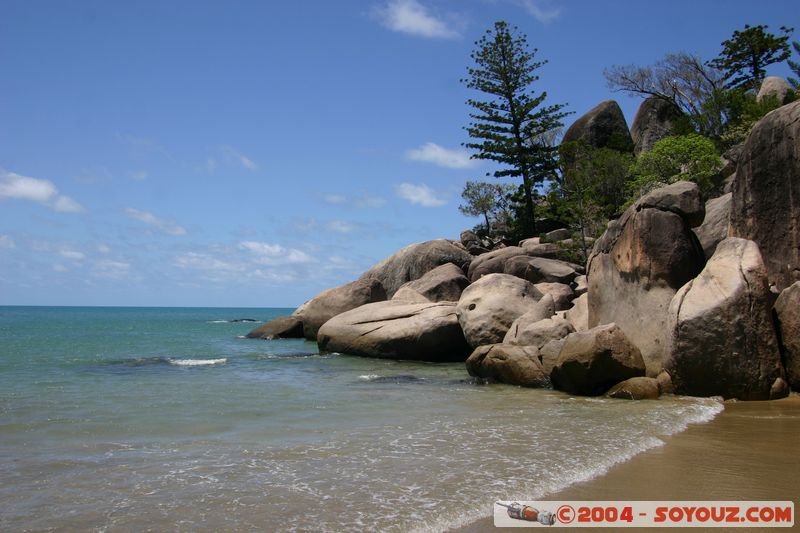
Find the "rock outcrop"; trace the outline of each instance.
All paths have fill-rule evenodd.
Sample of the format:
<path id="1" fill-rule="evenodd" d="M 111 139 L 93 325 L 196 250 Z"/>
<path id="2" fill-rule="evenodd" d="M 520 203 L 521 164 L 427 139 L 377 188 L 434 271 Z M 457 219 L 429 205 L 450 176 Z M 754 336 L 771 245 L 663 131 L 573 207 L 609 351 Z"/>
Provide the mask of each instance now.
<path id="1" fill-rule="evenodd" d="M 705 262 L 703 251 L 691 228 L 703 221 L 704 210 L 697 185 L 687 182 L 678 182 L 647 194 L 628 209 L 617 221 L 611 222 L 605 234 L 596 242 L 588 263 L 588 326 L 592 327 L 613 322 L 617 324 L 631 342 L 639 348 L 647 366 L 647 375 L 654 378 L 662 370 L 668 306 L 677 290 L 701 271 Z"/>
<path id="2" fill-rule="evenodd" d="M 645 365 L 640 352 L 627 338 L 620 328 L 613 324 L 595 327 L 589 331 L 573 333 L 567 336 L 551 375 L 551 379 L 555 388 L 574 394 L 594 396 L 603 394 L 620 381 L 645 374 Z"/>
<path id="3" fill-rule="evenodd" d="M 785 395 L 788 391 L 771 391 L 777 380 L 784 377 L 776 336 L 771 315 L 771 302 L 765 268 L 756 243 L 738 238 L 728 238 L 719 244 L 715 253 L 698 277 L 690 281 L 676 293 L 669 307 L 665 370 L 670 374 L 676 393 L 698 396 L 720 396 L 745 400 L 765 400 L 777 395 Z"/>
<path id="4" fill-rule="evenodd" d="M 756 98 L 759 103 L 763 101 L 767 97 L 774 97 L 779 104 L 785 104 L 787 100 L 787 97 L 791 88 L 784 78 L 775 76 L 769 76 L 764 79 L 758 92 Z"/>
<path id="5" fill-rule="evenodd" d="M 659 140 L 672 134 L 674 124 L 681 114 L 675 105 L 662 98 L 653 96 L 644 100 L 638 109 L 633 121 L 630 132 L 634 146 L 634 153 L 638 154 L 651 150 L 655 143 Z"/>
<path id="6" fill-rule="evenodd" d="M 549 379 L 538 358 L 538 351 L 535 347 L 513 346 L 502 344 L 494 344 L 477 347 L 466 361 L 466 367 L 469 374 L 493 382 L 497 382 L 527 387 L 545 387 L 549 385 Z"/>
<path id="7" fill-rule="evenodd" d="M 513 276 L 495 273 L 483 276 L 464 290 L 457 305 L 458 319 L 468 343 L 471 347 L 500 343 L 514 320 L 533 309 L 535 305 L 544 296 L 531 283 Z"/>
<path id="8" fill-rule="evenodd" d="M 407 282 L 416 280 L 437 267 L 448 263 L 452 263 L 464 271 L 468 268 L 473 258 L 460 243 L 457 245 L 449 240 L 439 239 L 414 244 L 407 246 L 371 268 L 364 273 L 360 279 L 374 279 L 379 281 L 385 290 L 387 298 L 391 298 L 398 289 Z"/>
<path id="9" fill-rule="evenodd" d="M 763 256 L 770 285 L 774 285 L 777 291 L 781 291 L 800 279 L 800 100 L 784 106 L 768 114 L 756 124 L 746 141 L 739 158 L 733 189 L 729 235 L 755 241 Z"/>
<path id="10" fill-rule="evenodd" d="M 511 247 L 502 248 L 476 257 L 471 263 L 467 272 L 467 277 L 473 282 L 485 275 L 493 273 L 502 273 L 507 261 L 514 257 L 528 255 L 521 247 L 509 246 Z"/>
<path id="11" fill-rule="evenodd" d="M 576 269 L 581 267 L 563 261 L 541 257 L 516 256 L 509 259 L 505 262 L 503 272 L 507 274 L 522 278 L 533 283 L 555 283 L 568 284 L 572 282 L 577 275 Z"/>
<path id="12" fill-rule="evenodd" d="M 381 358 L 438 362 L 447 361 L 464 361 L 471 352 L 459 325 L 454 303 L 447 302 L 418 304 L 388 301 L 368 304 L 336 316 L 327 322 L 320 328 L 317 340 L 321 351 Z"/>
<path id="13" fill-rule="evenodd" d="M 301 338 L 304 336 L 302 320 L 295 316 L 291 315 L 276 318 L 250 331 L 246 336 L 248 338 L 255 338 L 269 340 L 283 338 Z"/>
<path id="14" fill-rule="evenodd" d="M 623 112 L 615 100 L 608 100 L 601 103 L 574 122 L 563 136 L 562 144 L 574 141 L 583 141 L 596 148 L 608 147 L 623 151 L 632 149 L 633 143 Z"/>
<path id="15" fill-rule="evenodd" d="M 523 314 L 511 327 L 504 338 L 503 343 L 512 345 L 531 346 L 541 347 L 551 341 L 562 339 L 575 331 L 571 324 L 565 319 L 559 316 L 554 316 L 536 321 L 531 321 L 525 320 Z"/>
<path id="16" fill-rule="evenodd" d="M 550 295 L 553 299 L 555 312 L 556 311 L 566 310 L 570 308 L 572 302 L 575 297 L 575 293 L 569 285 L 560 283 L 541 282 L 543 283 L 535 283 L 534 286 L 541 292 L 546 295 Z"/>
<path id="17" fill-rule="evenodd" d="M 697 236 L 702 247 L 706 258 L 709 259 L 713 254 L 718 244 L 728 236 L 732 194 L 728 193 L 716 198 L 710 199 L 705 206 L 705 217 L 702 224 L 693 230 Z"/>
<path id="18" fill-rule="evenodd" d="M 566 311 L 566 315 L 565 317 L 573 327 L 575 331 L 585 331 L 589 329 L 589 322 L 588 317 L 589 313 L 588 298 L 588 293 L 586 293 L 572 301 L 572 307 Z"/>
<path id="19" fill-rule="evenodd" d="M 782 350 L 784 364 L 788 383 L 795 391 L 800 391 L 800 282 L 796 282 L 781 292 L 774 306 Z"/>
<path id="20" fill-rule="evenodd" d="M 324 291 L 302 305 L 292 315 L 302 321 L 304 336 L 310 340 L 316 340 L 318 331 L 323 324 L 337 315 L 369 303 L 384 301 L 387 297 L 386 291 L 378 279 L 362 277 L 356 281 Z"/>
<path id="21" fill-rule="evenodd" d="M 470 284 L 462 269 L 452 263 L 447 263 L 431 270 L 418 279 L 404 284 L 395 294 L 392 299 L 397 300 L 416 301 L 421 302 L 428 301 L 432 302 L 447 301 L 457 302 L 464 289 Z"/>

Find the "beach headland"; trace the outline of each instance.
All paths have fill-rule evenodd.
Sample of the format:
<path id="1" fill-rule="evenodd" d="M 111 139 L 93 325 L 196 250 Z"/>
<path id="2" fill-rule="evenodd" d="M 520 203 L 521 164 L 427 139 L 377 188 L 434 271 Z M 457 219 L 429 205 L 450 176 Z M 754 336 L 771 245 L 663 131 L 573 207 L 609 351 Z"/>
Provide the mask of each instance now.
<path id="1" fill-rule="evenodd" d="M 542 500 L 605 500 L 775 500 L 800 502 L 800 485 L 797 481 L 800 470 L 800 458 L 791 444 L 800 436 L 800 395 L 794 394 L 780 400 L 757 402 L 726 401 L 724 411 L 708 423 L 690 425 L 684 432 L 664 438 L 665 445 L 645 452 L 613 468 L 605 475 L 546 496 Z M 520 528 L 495 528 L 490 516 L 462 528 L 454 529 L 450 533 L 519 532 Z M 746 528 L 747 531 L 767 531 L 767 528 Z M 491 512 L 492 502 L 487 502 L 487 515 Z"/>

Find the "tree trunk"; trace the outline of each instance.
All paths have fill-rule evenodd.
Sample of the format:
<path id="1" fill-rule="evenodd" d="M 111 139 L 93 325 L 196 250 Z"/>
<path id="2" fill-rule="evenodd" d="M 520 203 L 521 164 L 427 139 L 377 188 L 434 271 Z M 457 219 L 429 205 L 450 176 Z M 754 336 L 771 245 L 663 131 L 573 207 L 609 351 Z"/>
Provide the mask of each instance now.
<path id="1" fill-rule="evenodd" d="M 526 234 L 525 237 L 532 237 L 536 235 L 535 213 L 533 200 L 530 181 L 527 172 L 523 172 L 523 185 L 525 197 L 525 208 L 526 214 L 525 221 L 523 228 Z"/>

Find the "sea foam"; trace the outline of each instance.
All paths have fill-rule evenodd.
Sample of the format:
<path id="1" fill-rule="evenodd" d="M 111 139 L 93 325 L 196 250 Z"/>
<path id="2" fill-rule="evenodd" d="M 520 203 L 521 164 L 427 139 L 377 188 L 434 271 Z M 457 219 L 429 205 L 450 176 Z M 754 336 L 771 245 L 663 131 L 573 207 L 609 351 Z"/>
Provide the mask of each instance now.
<path id="1" fill-rule="evenodd" d="M 217 359 L 170 359 L 169 362 L 170 364 L 178 366 L 199 366 L 210 365 L 223 364 L 227 362 L 227 358 L 221 358 Z"/>

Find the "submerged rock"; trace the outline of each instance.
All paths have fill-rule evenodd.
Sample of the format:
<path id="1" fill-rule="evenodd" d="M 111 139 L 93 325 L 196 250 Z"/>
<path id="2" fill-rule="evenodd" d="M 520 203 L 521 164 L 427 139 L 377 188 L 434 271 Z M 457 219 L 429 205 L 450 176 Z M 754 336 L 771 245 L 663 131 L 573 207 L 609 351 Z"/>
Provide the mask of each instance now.
<path id="1" fill-rule="evenodd" d="M 745 400 L 766 400 L 771 398 L 771 390 L 777 379 L 784 376 L 771 314 L 771 299 L 764 265 L 756 243 L 738 238 L 728 238 L 719 244 L 715 253 L 698 277 L 690 281 L 676 293 L 669 307 L 665 370 L 669 373 L 676 393 L 697 396 L 720 396 Z"/>
<path id="2" fill-rule="evenodd" d="M 248 333 L 246 338 L 256 338 L 268 340 L 282 338 L 301 338 L 304 336 L 303 331 L 303 322 L 296 316 L 291 315 L 289 316 L 279 317 L 261 325 Z"/>
<path id="3" fill-rule="evenodd" d="M 617 384 L 608 391 L 606 395 L 611 398 L 632 400 L 657 399 L 660 395 L 660 389 L 658 380 L 654 378 L 642 377 L 634 377 Z"/>
<path id="4" fill-rule="evenodd" d="M 388 301 L 369 304 L 338 315 L 327 322 L 320 328 L 317 340 L 321 351 L 380 358 L 439 362 L 446 361 L 465 361 L 470 351 L 458 322 L 454 303 L 445 302 L 421 304 L 409 304 L 401 302 Z"/>

